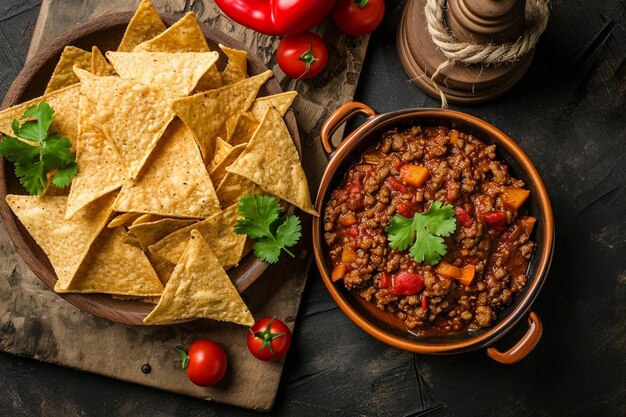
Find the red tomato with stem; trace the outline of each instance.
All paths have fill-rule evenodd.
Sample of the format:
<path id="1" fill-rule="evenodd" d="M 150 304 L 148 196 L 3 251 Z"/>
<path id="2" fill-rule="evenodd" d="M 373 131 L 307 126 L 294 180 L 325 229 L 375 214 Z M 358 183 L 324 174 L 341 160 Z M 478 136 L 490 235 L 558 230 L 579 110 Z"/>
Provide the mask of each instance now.
<path id="1" fill-rule="evenodd" d="M 220 382 L 223 378 L 227 369 L 227 357 L 223 348 L 217 343 L 207 339 L 197 339 L 189 348 L 187 353 L 180 345 L 176 349 L 182 358 L 182 368 L 186 370 L 187 375 L 191 382 L 199 386 L 205 387 L 212 386 Z"/>
<path id="2" fill-rule="evenodd" d="M 385 5 L 384 0 L 338 0 L 332 15 L 335 23 L 342 32 L 354 36 L 362 36 L 373 31 L 379 26 L 383 19 L 385 12 Z"/>
<path id="3" fill-rule="evenodd" d="M 249 330 L 247 338 L 247 346 L 253 356 L 262 361 L 275 361 L 285 356 L 291 344 L 292 335 L 288 327 L 281 321 L 277 319 L 268 317 L 264 317 L 256 321 L 254 325 Z"/>
<path id="4" fill-rule="evenodd" d="M 328 51 L 325 43 L 317 34 L 310 32 L 297 33 L 299 34 L 286 35 L 280 42 L 277 49 L 277 62 L 285 74 L 291 78 L 298 79 L 307 79 L 315 76 L 321 72 L 327 64 L 328 58 Z"/>

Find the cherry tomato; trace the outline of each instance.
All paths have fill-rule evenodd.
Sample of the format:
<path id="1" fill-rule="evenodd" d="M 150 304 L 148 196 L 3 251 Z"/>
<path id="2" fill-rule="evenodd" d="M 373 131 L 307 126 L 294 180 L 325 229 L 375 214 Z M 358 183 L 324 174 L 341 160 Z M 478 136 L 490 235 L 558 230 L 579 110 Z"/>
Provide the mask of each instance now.
<path id="1" fill-rule="evenodd" d="M 341 31 L 353 36 L 361 36 L 369 33 L 376 29 L 382 21 L 385 13 L 385 5 L 384 0 L 338 0 L 332 15 L 335 23 Z"/>
<path id="2" fill-rule="evenodd" d="M 402 295 L 407 296 L 414 295 L 423 290 L 424 286 L 424 279 L 421 275 L 404 271 L 401 271 L 394 275 L 392 280 L 392 284 L 393 292 L 398 295 Z"/>
<path id="3" fill-rule="evenodd" d="M 227 357 L 223 348 L 217 343 L 207 339 L 197 339 L 189 348 L 187 353 L 180 345 L 176 348 L 182 359 L 182 368 L 186 370 L 187 375 L 191 382 L 199 386 L 207 387 L 212 386 L 220 382 L 223 378 L 227 369 Z"/>
<path id="4" fill-rule="evenodd" d="M 277 51 L 277 61 L 280 67 L 287 76 L 296 79 L 307 79 L 313 77 L 321 72 L 326 65 L 328 58 L 328 51 L 325 43 L 317 34 L 310 32 L 304 32 L 296 34 L 287 35 L 280 41 Z"/>
<path id="5" fill-rule="evenodd" d="M 253 356 L 262 361 L 275 361 L 285 356 L 290 346 L 292 337 L 289 328 L 281 321 L 274 318 L 265 317 L 256 321 L 254 325 L 249 330 L 247 338 L 247 345 Z"/>

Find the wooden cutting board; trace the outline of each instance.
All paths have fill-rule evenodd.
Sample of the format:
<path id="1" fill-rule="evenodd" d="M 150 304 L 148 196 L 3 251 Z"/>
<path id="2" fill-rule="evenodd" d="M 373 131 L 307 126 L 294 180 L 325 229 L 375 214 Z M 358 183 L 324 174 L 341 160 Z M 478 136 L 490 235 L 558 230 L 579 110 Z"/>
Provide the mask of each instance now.
<path id="1" fill-rule="evenodd" d="M 152 327 L 127 326 L 111 322 L 80 311 L 46 288 L 27 267 L 15 251 L 3 225 L 0 230 L 0 350 L 7 352 L 135 383 L 213 401 L 259 410 L 271 410 L 279 384 L 284 362 L 266 363 L 258 361 L 250 355 L 245 344 L 246 328 L 203 320 L 176 326 Z M 300 93 L 293 106 L 298 121 L 303 151 L 303 162 L 312 190 L 316 189 L 327 160 L 317 138 L 322 121 L 340 105 L 353 98 L 369 38 L 345 38 L 332 24 L 322 23 L 317 30 L 329 44 L 330 55 L 328 67 L 323 76 L 304 82 L 287 79 L 277 66 L 274 54 L 279 39 L 258 34 L 235 23 L 223 15 L 211 0 L 152 0 L 161 13 L 179 15 L 194 10 L 203 22 L 245 43 L 261 57 L 274 72 L 284 90 L 295 90 Z M 287 259 L 269 268 L 243 295 L 255 317 L 274 316 L 284 319 L 293 330 L 311 258 L 307 235 L 295 259 Z M 133 10 L 140 0 L 43 0 L 39 18 L 32 39 L 29 56 L 70 27 L 107 13 Z M 229 361 L 229 370 L 224 381 L 214 388 L 198 388 L 187 381 L 174 348 L 177 344 L 187 346 L 199 337 L 207 337 L 220 342 L 226 349 Z M 141 369 L 144 364 L 150 364 L 151 372 L 143 373 Z M 305 220 L 303 227 L 308 235 L 311 223 Z"/>

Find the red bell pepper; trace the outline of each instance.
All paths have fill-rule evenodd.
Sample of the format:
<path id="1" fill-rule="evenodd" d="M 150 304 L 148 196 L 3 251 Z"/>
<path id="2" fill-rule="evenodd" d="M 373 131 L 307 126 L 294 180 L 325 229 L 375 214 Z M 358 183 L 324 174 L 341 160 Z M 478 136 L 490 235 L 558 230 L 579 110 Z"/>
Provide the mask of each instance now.
<path id="1" fill-rule="evenodd" d="M 268 35 L 279 36 L 307 31 L 322 21 L 332 10 L 337 0 L 215 0 L 215 2 L 225 14 L 235 21 L 254 30 Z"/>

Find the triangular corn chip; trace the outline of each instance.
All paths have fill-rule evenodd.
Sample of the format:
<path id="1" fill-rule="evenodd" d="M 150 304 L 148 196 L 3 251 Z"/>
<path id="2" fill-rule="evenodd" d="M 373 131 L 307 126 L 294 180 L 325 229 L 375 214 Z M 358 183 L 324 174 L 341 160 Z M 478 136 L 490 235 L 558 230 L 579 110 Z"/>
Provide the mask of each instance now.
<path id="1" fill-rule="evenodd" d="M 125 230 L 120 227 L 112 229 L 104 229 L 94 242 L 88 254 L 82 263 L 75 276 L 67 287 L 55 286 L 55 291 L 66 293 L 101 293 L 132 296 L 159 296 L 163 290 L 163 286 L 147 258 L 140 248 L 124 243 Z"/>
<path id="2" fill-rule="evenodd" d="M 115 211 L 126 212 L 151 213 L 165 216 L 199 218 L 206 218 L 220 211 L 220 206 L 216 194 L 198 148 L 189 130 L 179 119 L 175 119 L 164 134 L 145 167 L 137 178 L 124 184 L 114 206 Z"/>
<path id="3" fill-rule="evenodd" d="M 67 203 L 67 197 L 62 196 L 40 197 L 20 195 L 7 195 L 6 201 L 17 217 L 37 243 L 47 255 L 57 275 L 59 288 L 67 288 L 88 252 L 90 247 L 105 225 L 112 211 L 112 206 L 115 195 L 111 194 L 94 201 L 79 211 L 70 219 L 65 219 L 65 210 Z"/>
<path id="4" fill-rule="evenodd" d="M 254 324 L 254 318 L 204 238 L 196 229 L 190 233 L 190 238 L 182 256 L 165 288 L 158 304 L 154 309 L 143 321 L 147 324 L 152 324 L 192 318 L 207 318 L 250 326 Z"/>
<path id="5" fill-rule="evenodd" d="M 213 184 L 220 184 L 227 173 L 226 168 L 232 164 L 236 160 L 246 147 L 246 144 L 241 144 L 232 148 L 231 152 L 218 164 L 211 170 L 210 175 Z"/>
<path id="6" fill-rule="evenodd" d="M 106 76 L 115 75 L 115 71 L 112 66 L 108 63 L 106 59 L 97 46 L 93 46 L 91 56 L 91 72 L 95 75 L 102 76 Z"/>
<path id="7" fill-rule="evenodd" d="M 132 222 L 132 225 L 137 225 L 143 223 L 153 222 L 161 219 L 163 217 L 158 215 L 150 214 L 142 214 L 141 216 L 136 219 Z"/>
<path id="8" fill-rule="evenodd" d="M 118 77 L 99 77 L 79 69 L 74 69 L 81 80 L 81 91 L 88 97 L 95 112 L 95 116 L 101 128 L 108 137 L 114 141 L 126 167 L 128 178 L 135 178 L 146 161 L 174 115 L 168 104 L 168 100 L 162 91 L 131 81 L 122 79 Z"/>
<path id="9" fill-rule="evenodd" d="M 122 186 L 125 175 L 125 169 L 117 150 L 114 145 L 99 128 L 89 101 L 86 96 L 81 95 L 79 101 L 79 133 L 76 143 L 76 159 L 78 166 L 78 173 L 72 182 L 65 217 L 70 218 L 80 209 L 92 201 Z"/>
<path id="10" fill-rule="evenodd" d="M 77 83 L 80 81 L 73 70 L 74 66 L 87 70 L 91 68 L 91 53 L 73 46 L 66 46 L 63 51 L 44 93 L 46 94 Z"/>
<path id="11" fill-rule="evenodd" d="M 249 111 L 257 120 L 261 120 L 265 115 L 265 114 L 270 107 L 274 107 L 282 117 L 283 117 L 297 96 L 297 92 L 293 91 L 262 97 L 258 97 L 252 104 Z"/>
<path id="12" fill-rule="evenodd" d="M 247 178 L 227 171 L 216 190 L 216 192 L 222 208 L 231 206 L 238 202 L 241 197 L 246 194 L 262 194 L 263 192 L 261 187 L 248 179 Z"/>
<path id="13" fill-rule="evenodd" d="M 220 73 L 222 85 L 226 86 L 240 81 L 248 77 L 247 74 L 247 52 L 242 50 L 233 49 L 220 44 L 219 43 L 219 48 L 227 55 L 229 59 L 224 71 Z"/>
<path id="14" fill-rule="evenodd" d="M 34 107 L 45 100 L 55 111 L 53 122 L 48 131 L 68 138 L 74 146 L 78 133 L 77 128 L 79 95 L 80 91 L 79 85 L 77 84 L 71 86 L 64 88 L 6 109 L 0 112 L 0 132 L 7 135 L 14 135 L 11 125 L 13 119 L 19 119 L 27 109 Z"/>
<path id="15" fill-rule="evenodd" d="M 129 233 L 136 237 L 144 251 L 148 251 L 149 246 L 153 245 L 170 234 L 178 230 L 198 222 L 196 220 L 188 219 L 164 218 L 153 222 L 147 222 L 138 224 L 134 224 L 129 227 Z"/>
<path id="16" fill-rule="evenodd" d="M 132 225 L 134 221 L 143 215 L 142 213 L 132 212 L 123 213 L 116 215 L 118 216 L 113 217 L 107 225 L 108 228 L 116 228 L 122 226 L 128 227 Z"/>
<path id="17" fill-rule="evenodd" d="M 142 0 L 131 20 L 128 25 L 117 51 L 125 52 L 131 51 L 138 45 L 153 38 L 162 32 L 166 30 L 166 28 L 158 13 L 150 0 Z"/>
<path id="18" fill-rule="evenodd" d="M 227 155 L 232 151 L 233 147 L 219 137 L 218 137 L 216 141 L 215 153 L 213 158 L 209 164 L 207 165 L 207 169 L 209 172 L 225 159 Z"/>
<path id="19" fill-rule="evenodd" d="M 237 222 L 237 206 L 233 206 L 209 218 L 176 231 L 165 237 L 155 244 L 149 247 L 151 252 L 164 258 L 171 262 L 177 264 L 181 256 L 188 241 L 191 230 L 195 229 L 199 231 L 207 241 L 218 258 L 222 266 L 226 267 L 236 265 L 240 259 L 246 239 L 246 235 L 239 235 L 234 232 L 234 227 Z"/>
<path id="20" fill-rule="evenodd" d="M 263 73 L 234 84 L 172 101 L 172 108 L 191 130 L 201 150 L 205 162 L 211 161 L 214 155 L 216 139 L 221 128 L 230 115 L 246 112 L 254 100 L 261 86 L 273 75 L 269 70 Z"/>
<path id="21" fill-rule="evenodd" d="M 300 164 L 298 153 L 287 128 L 281 116 L 274 108 L 270 108 L 252 137 L 246 148 L 233 164 L 226 168 L 227 171 L 247 178 L 275 196 L 292 204 L 313 215 L 318 215 L 311 202 L 306 176 Z"/>
<path id="22" fill-rule="evenodd" d="M 161 34 L 137 46 L 133 52 L 168 52 L 172 53 L 181 52 L 209 52 L 211 51 L 197 20 L 197 16 L 192 12 L 188 12 L 186 15 Z M 212 66 L 200 80 L 196 88 L 200 91 L 204 91 L 222 86 L 219 72 L 215 66 Z"/>
<path id="23" fill-rule="evenodd" d="M 195 87 L 199 80 L 215 63 L 220 55 L 216 52 L 192 53 L 146 52 L 110 52 L 106 55 L 121 78 L 136 81 L 154 88 L 163 90 L 165 93 L 178 96 L 187 96 Z"/>
<path id="24" fill-rule="evenodd" d="M 259 124 L 259 121 L 249 112 L 244 112 L 237 117 L 231 118 L 226 122 L 226 126 L 228 134 L 228 143 L 234 146 L 245 144 L 249 141 Z"/>

